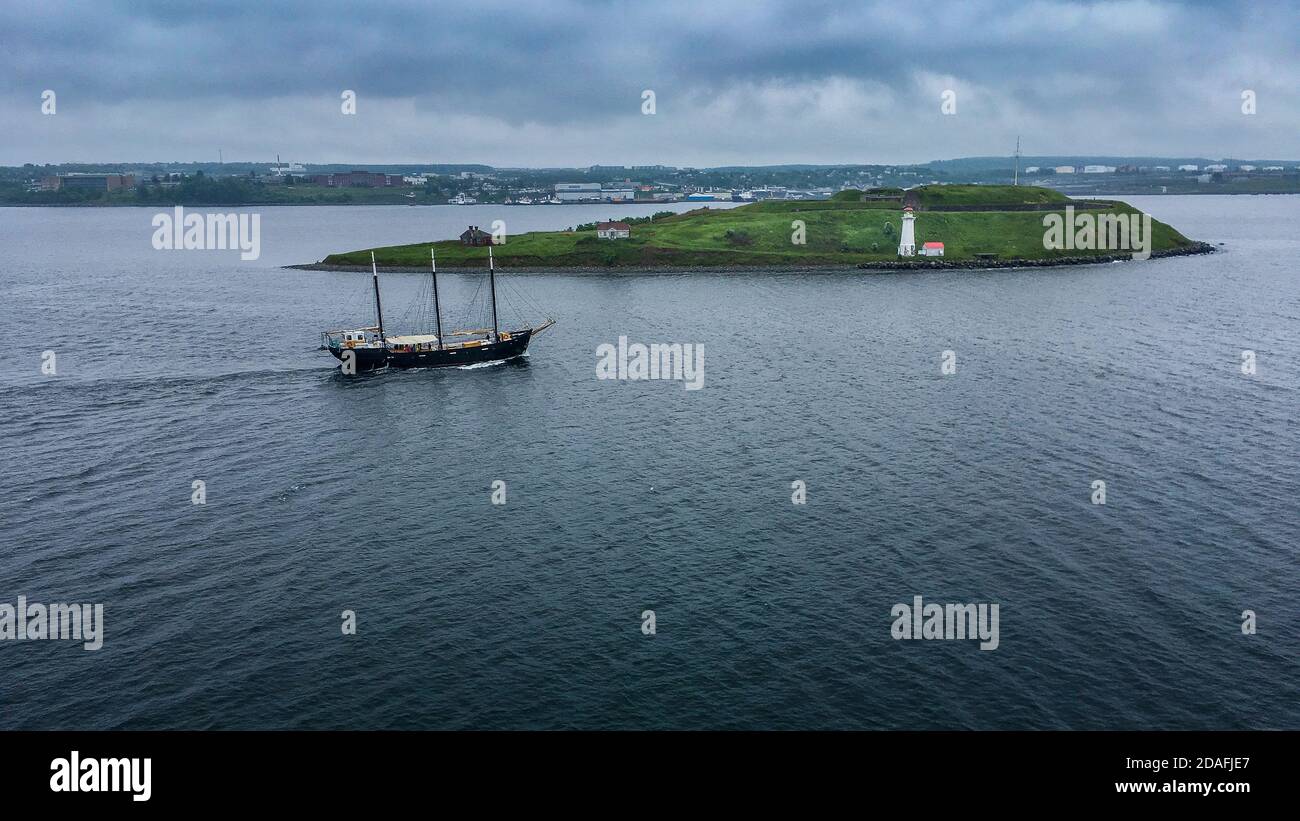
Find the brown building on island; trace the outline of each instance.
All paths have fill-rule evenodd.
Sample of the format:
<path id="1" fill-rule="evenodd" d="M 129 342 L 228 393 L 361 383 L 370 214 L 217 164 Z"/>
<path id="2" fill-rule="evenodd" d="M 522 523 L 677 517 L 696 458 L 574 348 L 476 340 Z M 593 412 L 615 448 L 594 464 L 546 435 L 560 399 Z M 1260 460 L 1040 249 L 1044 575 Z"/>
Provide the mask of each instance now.
<path id="1" fill-rule="evenodd" d="M 471 246 L 486 246 L 492 244 L 492 235 L 476 226 L 469 226 L 469 228 L 460 235 L 460 240 L 464 245 Z"/>

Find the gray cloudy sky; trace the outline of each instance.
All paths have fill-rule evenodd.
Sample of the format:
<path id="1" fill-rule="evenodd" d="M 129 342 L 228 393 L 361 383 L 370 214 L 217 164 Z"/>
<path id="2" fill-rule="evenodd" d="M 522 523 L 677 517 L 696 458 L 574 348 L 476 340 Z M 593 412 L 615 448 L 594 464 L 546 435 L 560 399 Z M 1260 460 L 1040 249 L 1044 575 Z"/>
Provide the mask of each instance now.
<path id="1" fill-rule="evenodd" d="M 361 3 L 338 0 L 226 0 L 200 8 L 163 0 L 3 0 L 0 14 L 0 163 L 176 160 L 266 160 L 277 155 L 300 162 L 478 162 L 506 166 L 666 163 L 676 165 L 903 162 L 1009 152 L 1020 133 L 1026 154 L 1135 154 L 1294 159 L 1300 156 L 1300 7 L 1297 3 L 1205 2 L 824 2 L 820 0 L 509 0 Z M 357 115 L 342 115 L 340 93 L 347 88 L 357 93 Z M 57 92 L 57 114 L 40 114 L 44 89 Z M 956 115 L 939 112 L 944 89 L 956 91 Z M 1242 115 L 1242 91 L 1256 92 L 1257 114 Z M 655 90 L 657 114 L 641 114 L 644 89 Z"/>

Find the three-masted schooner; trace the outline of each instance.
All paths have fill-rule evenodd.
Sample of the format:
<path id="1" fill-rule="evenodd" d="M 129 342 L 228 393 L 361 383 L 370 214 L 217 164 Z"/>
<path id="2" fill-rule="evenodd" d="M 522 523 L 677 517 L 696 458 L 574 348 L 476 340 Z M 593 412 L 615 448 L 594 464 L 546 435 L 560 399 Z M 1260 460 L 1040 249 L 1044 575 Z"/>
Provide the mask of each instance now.
<path id="1" fill-rule="evenodd" d="M 371 255 L 376 325 L 351 329 L 322 331 L 322 347 L 339 360 L 345 371 L 363 372 L 386 367 L 405 368 L 440 368 L 510 360 L 525 353 L 533 336 L 554 325 L 554 319 L 548 319 L 539 326 L 501 331 L 498 322 L 494 258 L 489 245 L 489 272 L 492 328 L 457 330 L 444 334 L 438 296 L 436 258 L 431 247 L 431 278 L 436 334 L 385 335 L 378 273 L 373 251 Z"/>

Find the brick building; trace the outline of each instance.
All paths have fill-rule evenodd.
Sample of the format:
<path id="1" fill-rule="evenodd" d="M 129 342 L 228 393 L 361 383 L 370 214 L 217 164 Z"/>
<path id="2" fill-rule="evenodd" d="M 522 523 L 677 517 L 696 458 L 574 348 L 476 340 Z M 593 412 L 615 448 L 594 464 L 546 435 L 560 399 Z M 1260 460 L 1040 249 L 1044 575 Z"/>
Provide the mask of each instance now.
<path id="1" fill-rule="evenodd" d="M 311 180 L 314 184 L 329 187 L 361 187 L 366 188 L 403 187 L 407 184 L 401 175 L 391 175 L 378 172 L 355 171 L 312 175 Z"/>
<path id="2" fill-rule="evenodd" d="M 74 173 L 65 175 L 51 176 L 43 178 L 41 186 L 42 190 L 55 191 L 73 189 L 105 191 L 114 191 L 135 186 L 135 175 Z"/>

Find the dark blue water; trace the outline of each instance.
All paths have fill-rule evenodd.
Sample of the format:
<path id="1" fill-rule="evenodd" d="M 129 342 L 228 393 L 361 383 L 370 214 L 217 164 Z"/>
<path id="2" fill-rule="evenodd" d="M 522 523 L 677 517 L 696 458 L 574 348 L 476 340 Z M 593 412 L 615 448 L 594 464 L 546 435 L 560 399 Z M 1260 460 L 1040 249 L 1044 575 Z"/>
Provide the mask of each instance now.
<path id="1" fill-rule="evenodd" d="M 340 378 L 317 347 L 319 329 L 364 317 L 366 277 L 279 269 L 337 250 L 440 236 L 495 218 L 491 208 L 282 208 L 263 211 L 262 259 L 244 263 L 232 252 L 160 252 L 149 247 L 151 210 L 0 209 L 0 308 L 8 341 L 0 388 L 5 438 L 0 486 L 0 600 L 103 602 L 107 636 L 97 653 L 72 642 L 0 641 L 0 728 L 1299 728 L 1300 311 L 1296 197 L 1132 198 L 1191 237 L 1224 243 L 1223 254 L 1048 271 L 874 275 L 514 276 L 511 284 L 559 319 L 516 365 Z M 1001 646 L 987 653 L 968 641 L 892 641 L 890 608 L 919 594 L 933 602 L 998 602 Z M 706 384 L 598 381 L 595 348 L 618 339 L 704 344 Z M 623 215 L 577 207 L 508 211 L 517 231 Z M 384 279 L 392 325 L 425 280 L 416 274 Z M 482 280 L 443 276 L 446 304 L 465 304 Z M 358 635 L 341 635 L 342 610 L 357 612 Z M 1241 350 L 1257 351 L 1258 373 L 1241 374 Z M 57 352 L 57 376 L 40 374 L 43 350 Z M 808 505 L 790 503 L 794 479 L 808 483 Z M 958 373 L 940 374 L 942 350 L 956 351 Z M 1241 612 L 1255 610 L 1259 634 L 1242 635 Z M 190 504 L 193 480 L 207 482 L 207 505 Z M 1090 503 L 1094 479 L 1107 482 L 1107 505 Z M 657 635 L 641 634 L 644 609 L 657 611 Z M 495 479 L 507 481 L 507 504 L 489 503 Z"/>

